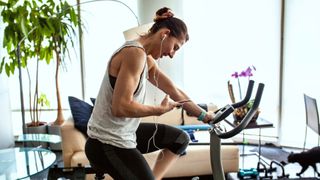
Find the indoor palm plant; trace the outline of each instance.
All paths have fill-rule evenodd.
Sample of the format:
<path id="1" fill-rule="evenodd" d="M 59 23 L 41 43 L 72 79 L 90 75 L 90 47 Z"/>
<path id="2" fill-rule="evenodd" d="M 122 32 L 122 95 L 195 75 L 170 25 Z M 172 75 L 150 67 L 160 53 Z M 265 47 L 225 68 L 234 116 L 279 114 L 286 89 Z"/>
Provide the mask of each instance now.
<path id="1" fill-rule="evenodd" d="M 54 124 L 60 124 L 64 121 L 62 113 L 59 85 L 59 68 L 65 56 L 68 52 L 67 48 L 69 45 L 73 46 L 73 38 L 76 33 L 75 29 L 79 23 L 79 19 L 77 14 L 73 7 L 69 5 L 66 1 L 59 1 L 57 4 L 55 0 L 48 0 L 44 2 L 40 0 L 22 1 L 24 0 L 9 0 L 5 2 L 0 0 L 0 4 L 2 10 L 1 14 L 3 22 L 4 34 L 3 47 L 6 49 L 7 53 L 1 60 L 0 67 L 0 73 L 5 71 L 8 76 L 14 74 L 15 70 L 18 66 L 18 56 L 21 55 L 21 66 L 29 70 L 28 66 L 33 63 L 28 61 L 36 61 L 35 74 L 35 86 L 33 94 L 33 98 L 30 98 L 30 111 L 35 113 L 36 117 L 31 117 L 32 122 L 35 126 L 39 123 L 40 105 L 48 102 L 46 98 L 38 92 L 39 63 L 44 60 L 48 65 L 52 64 L 52 60 L 55 59 L 56 70 L 55 73 L 55 78 L 57 105 L 57 117 Z"/>

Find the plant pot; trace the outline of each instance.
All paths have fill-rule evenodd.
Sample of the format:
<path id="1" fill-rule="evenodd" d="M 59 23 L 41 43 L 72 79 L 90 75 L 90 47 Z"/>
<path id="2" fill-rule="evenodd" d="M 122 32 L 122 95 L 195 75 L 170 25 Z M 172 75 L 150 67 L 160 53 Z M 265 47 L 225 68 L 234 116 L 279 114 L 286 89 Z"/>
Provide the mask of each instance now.
<path id="1" fill-rule="evenodd" d="M 61 126 L 59 125 L 55 125 L 54 123 L 50 123 L 48 126 L 48 134 L 50 134 L 57 135 L 61 137 Z M 50 149 L 53 150 L 57 150 L 61 151 L 62 150 L 61 143 L 49 143 Z"/>
<path id="2" fill-rule="evenodd" d="M 234 122 L 235 124 L 239 124 L 243 119 L 246 115 L 249 110 L 251 110 L 246 106 L 245 106 L 235 109 L 234 113 L 233 111 Z M 259 115 L 260 111 L 259 109 L 258 109 L 255 114 L 252 118 L 249 123 L 255 123 Z"/>
<path id="3" fill-rule="evenodd" d="M 27 123 L 26 130 L 27 133 L 30 134 L 47 134 L 47 123 L 45 122 L 39 122 L 39 125 L 37 126 L 32 125 L 32 123 Z M 29 142 L 25 142 L 27 147 L 36 147 L 41 146 L 42 148 L 46 148 L 48 147 L 48 143 L 47 142 L 31 141 L 27 141 Z"/>

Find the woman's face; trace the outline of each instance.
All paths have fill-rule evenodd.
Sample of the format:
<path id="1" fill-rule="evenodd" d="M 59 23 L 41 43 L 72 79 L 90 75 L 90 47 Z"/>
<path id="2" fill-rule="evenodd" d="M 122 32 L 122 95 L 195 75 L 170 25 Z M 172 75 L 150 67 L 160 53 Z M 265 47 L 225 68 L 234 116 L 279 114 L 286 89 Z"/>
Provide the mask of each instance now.
<path id="1" fill-rule="evenodd" d="M 171 58 L 173 58 L 177 50 L 179 50 L 185 42 L 185 36 L 179 36 L 179 38 L 177 38 L 173 36 L 170 35 L 170 30 L 165 28 L 163 29 L 162 29 L 155 34 L 154 35 L 155 43 L 150 54 L 152 55 L 154 59 L 158 59 L 164 57 L 164 56 L 168 56 Z"/>
<path id="2" fill-rule="evenodd" d="M 171 36 L 168 35 L 163 41 L 164 42 L 160 43 L 159 57 L 162 58 L 164 56 L 170 56 L 168 57 L 173 58 L 177 50 L 178 51 L 180 49 L 185 42 L 185 39 L 183 37 L 179 38 L 178 38 Z"/>

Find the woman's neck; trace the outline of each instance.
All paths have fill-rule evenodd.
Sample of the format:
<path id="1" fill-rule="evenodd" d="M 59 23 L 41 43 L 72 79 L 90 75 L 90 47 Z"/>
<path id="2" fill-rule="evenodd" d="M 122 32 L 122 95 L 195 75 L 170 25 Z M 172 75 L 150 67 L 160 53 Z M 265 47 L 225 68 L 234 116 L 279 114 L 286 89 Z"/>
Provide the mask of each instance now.
<path id="1" fill-rule="evenodd" d="M 152 37 L 147 36 L 143 36 L 137 39 L 137 40 L 144 48 L 147 54 L 148 55 L 152 55 L 153 44 L 152 43 Z"/>

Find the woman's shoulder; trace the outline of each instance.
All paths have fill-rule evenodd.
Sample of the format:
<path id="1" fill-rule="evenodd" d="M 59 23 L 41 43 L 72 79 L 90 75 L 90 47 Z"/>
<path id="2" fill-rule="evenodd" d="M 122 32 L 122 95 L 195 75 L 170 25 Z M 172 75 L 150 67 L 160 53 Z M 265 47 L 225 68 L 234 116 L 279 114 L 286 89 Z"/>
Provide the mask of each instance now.
<path id="1" fill-rule="evenodd" d="M 146 58 L 147 56 L 143 48 L 141 48 L 138 46 L 134 46 L 126 45 L 128 46 L 124 46 L 112 57 L 113 61 L 118 62 L 121 64 L 128 64 L 128 66 L 134 66 L 131 68 L 138 66 L 138 67 L 143 66 L 146 62 Z"/>
<path id="2" fill-rule="evenodd" d="M 125 52 L 123 53 L 129 56 L 128 57 L 137 55 L 140 56 L 146 56 L 146 54 L 145 50 L 141 44 L 136 41 L 128 41 L 120 48 L 120 52 L 121 51 Z"/>
<path id="3" fill-rule="evenodd" d="M 129 50 L 129 51 L 134 53 L 135 52 L 141 52 L 139 53 L 143 52 L 144 54 L 146 53 L 144 47 L 137 41 L 127 41 L 119 48 L 121 49 L 125 49 Z"/>
<path id="4" fill-rule="evenodd" d="M 144 49 L 142 45 L 136 40 L 129 40 L 131 41 L 126 41 L 124 44 L 124 46 L 132 46 Z"/>
<path id="5" fill-rule="evenodd" d="M 127 54 L 129 55 L 129 54 L 137 55 L 141 55 L 146 56 L 146 54 L 144 50 L 144 49 L 138 47 L 132 46 L 128 46 L 126 47 L 125 47 L 121 50 L 123 51 Z M 131 56 L 127 56 L 129 57 Z"/>

